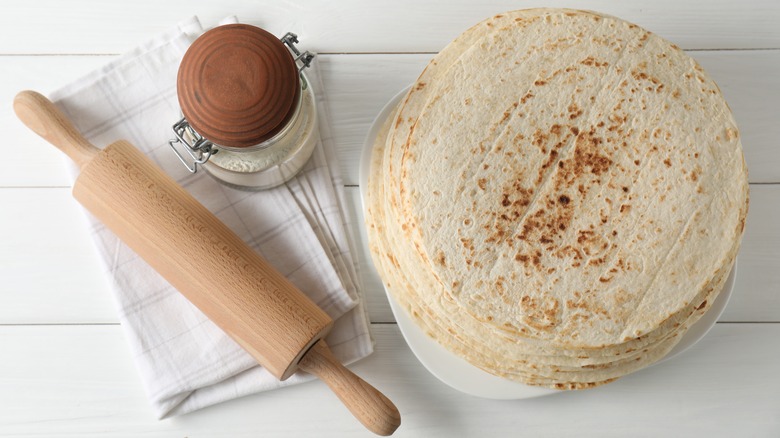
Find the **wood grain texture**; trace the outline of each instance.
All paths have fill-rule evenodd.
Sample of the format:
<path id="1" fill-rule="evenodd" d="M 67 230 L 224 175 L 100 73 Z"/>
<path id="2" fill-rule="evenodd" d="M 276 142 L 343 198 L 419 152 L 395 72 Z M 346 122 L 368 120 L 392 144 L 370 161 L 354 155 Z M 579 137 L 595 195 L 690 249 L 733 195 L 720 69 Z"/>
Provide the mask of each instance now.
<path id="1" fill-rule="evenodd" d="M 33 91 L 22 91 L 14 98 L 14 111 L 27 127 L 66 154 L 80 167 L 80 174 L 74 185 L 73 196 L 108 228 L 276 377 L 284 381 L 292 374 L 304 353 L 330 330 L 333 320 L 207 209 L 133 145 L 121 140 L 99 149 L 85 139 L 59 109 L 43 95 Z M 192 261 L 207 262 L 197 270 L 190 269 Z"/>
<path id="2" fill-rule="evenodd" d="M 65 154 L 80 168 L 93 160 L 100 150 L 88 142 L 65 117 L 63 113 L 41 94 L 33 91 L 28 90 L 19 92 L 14 98 L 13 107 L 17 117 L 31 130 Z"/>
<path id="3" fill-rule="evenodd" d="M 62 86 L 109 62 L 114 57 L 108 56 L 68 56 L 46 57 L 34 56 L 28 57 L 0 56 L 0 124 L 3 134 L 8 142 L 13 142 L 17 157 L 9 160 L 0 160 L 0 186 L 62 186 L 69 185 L 69 180 L 64 163 L 69 160 L 59 151 L 27 129 L 15 115 L 12 107 L 13 99 L 18 92 L 25 89 L 35 89 L 47 92 Z"/>
<path id="4" fill-rule="evenodd" d="M 346 368 L 333 355 L 323 339 L 314 345 L 303 357 L 299 363 L 299 368 L 316 376 L 322 381 L 326 383 L 342 402 L 365 427 L 374 433 L 381 436 L 389 436 L 400 426 L 401 422 L 400 414 L 397 408 L 387 397 Z"/>
<path id="5" fill-rule="evenodd" d="M 260 7 L 256 3 L 237 0 L 210 1 L 195 0 L 115 2 L 71 1 L 65 11 L 57 0 L 35 0 L 4 5 L 0 26 L 4 33 L 15 37 L 0 39 L 0 53 L 120 53 L 192 14 L 197 14 L 205 25 L 212 25 L 227 15 L 235 14 L 243 21 L 263 27 L 280 37 L 286 31 L 295 31 L 308 48 L 328 52 L 436 52 L 461 32 L 482 19 L 504 11 L 540 6 L 539 2 L 502 0 L 467 2 L 402 0 L 390 2 L 347 0 L 336 2 L 322 2 L 317 0 L 270 2 Z M 664 0 L 650 2 L 635 0 L 615 2 L 608 0 L 553 0 L 543 3 L 547 7 L 563 7 L 594 10 L 617 16 L 647 28 L 685 48 L 780 48 L 780 5 L 772 0 L 755 0 L 740 2 L 717 0 L 705 3 Z"/>
<path id="6" fill-rule="evenodd" d="M 201 35 L 187 50 L 180 63 L 176 82 L 178 99 L 183 114 L 193 129 L 201 135 L 219 145 L 238 148 L 255 146 L 275 136 L 289 123 L 301 99 L 301 84 L 296 63 L 288 48 L 274 35 L 258 27 L 240 23 L 215 27 Z"/>
<path id="7" fill-rule="evenodd" d="M 405 421 L 393 436 L 425 438 L 539 436 L 657 437 L 662 436 L 720 437 L 750 436 L 771 437 L 780 435 L 780 381 L 775 374 L 780 355 L 777 348 L 768 348 L 780 335 L 780 324 L 718 324 L 702 342 L 675 360 L 644 370 L 602 388 L 519 401 L 486 400 L 455 392 L 426 372 L 408 349 L 395 325 L 375 325 L 376 353 L 350 368 L 385 390 L 399 407 Z M 280 437 L 303 436 L 330 437 L 362 437 L 371 436 L 356 422 L 343 420 L 343 407 L 335 403 L 322 382 L 314 382 L 231 401 L 177 418 L 157 421 L 146 403 L 142 387 L 134 369 L 119 326 L 48 326 L 44 327 L 0 327 L 0 349 L 8 359 L 0 362 L 0 436 L 115 437 Z"/>
<path id="8" fill-rule="evenodd" d="M 73 195 L 80 203 L 181 293 L 276 377 L 283 380 L 291 375 L 304 352 L 330 331 L 332 319 L 222 222 L 136 148 L 127 142 L 119 141 L 106 147 L 83 168 L 74 186 Z M 195 270 L 191 269 L 191 261 L 209 261 Z"/>

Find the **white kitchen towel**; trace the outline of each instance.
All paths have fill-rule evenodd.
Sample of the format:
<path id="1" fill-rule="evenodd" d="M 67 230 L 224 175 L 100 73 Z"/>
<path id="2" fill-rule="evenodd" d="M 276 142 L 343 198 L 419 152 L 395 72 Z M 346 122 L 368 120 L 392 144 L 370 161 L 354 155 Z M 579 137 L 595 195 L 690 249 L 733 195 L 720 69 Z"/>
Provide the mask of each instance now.
<path id="1" fill-rule="evenodd" d="M 315 64 L 307 72 L 318 102 L 321 139 L 311 159 L 298 176 L 279 188 L 258 192 L 235 190 L 220 184 L 204 172 L 189 173 L 169 148 L 168 141 L 172 136 L 171 126 L 180 116 L 176 92 L 176 76 L 179 62 L 192 41 L 204 31 L 197 18 L 193 17 L 81 79 L 51 94 L 51 99 L 98 148 L 124 138 L 135 145 L 301 289 L 337 322 L 327 340 L 335 355 L 347 364 L 369 355 L 373 349 L 366 312 L 359 294 L 355 260 L 351 255 L 344 204 L 343 186 L 339 175 L 326 112 L 326 96 Z M 87 214 L 96 246 L 106 268 L 119 309 L 119 315 L 139 371 L 155 411 L 160 418 L 185 413 L 226 400 L 307 380 L 310 376 L 298 374 L 280 383 L 92 216 Z M 192 260 L 192 271 L 209 260 Z M 79 173 L 71 164 L 73 179 Z"/>

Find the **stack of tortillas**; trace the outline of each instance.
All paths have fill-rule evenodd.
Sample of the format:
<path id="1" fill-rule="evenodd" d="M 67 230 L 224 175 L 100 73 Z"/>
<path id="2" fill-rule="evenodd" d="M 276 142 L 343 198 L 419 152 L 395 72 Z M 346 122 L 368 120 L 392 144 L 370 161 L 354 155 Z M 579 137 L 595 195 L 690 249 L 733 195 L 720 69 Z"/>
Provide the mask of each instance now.
<path id="1" fill-rule="evenodd" d="M 747 174 L 736 124 L 717 86 L 695 61 L 664 39 L 620 19 L 590 12 L 550 9 L 512 11 L 487 19 L 465 32 L 433 58 L 379 134 L 373 153 L 366 200 L 370 248 L 387 289 L 424 331 L 449 350 L 487 372 L 528 384 L 564 389 L 586 388 L 605 383 L 662 359 L 705 312 L 721 290 L 737 254 L 748 206 Z"/>

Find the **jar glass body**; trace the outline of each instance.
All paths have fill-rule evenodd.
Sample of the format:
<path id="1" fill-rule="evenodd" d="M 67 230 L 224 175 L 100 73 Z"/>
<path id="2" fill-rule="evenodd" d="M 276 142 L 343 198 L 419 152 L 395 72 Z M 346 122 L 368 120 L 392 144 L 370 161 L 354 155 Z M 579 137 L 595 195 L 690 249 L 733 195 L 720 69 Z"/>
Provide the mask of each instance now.
<path id="1" fill-rule="evenodd" d="M 212 142 L 212 154 L 208 161 L 203 164 L 203 168 L 214 178 L 231 187 L 247 190 L 263 190 L 283 184 L 297 174 L 309 159 L 319 138 L 316 100 L 313 89 L 305 74 L 300 72 L 301 92 L 292 116 L 277 134 L 262 143 L 252 146 L 240 148 L 223 146 Z M 199 135 L 192 131 L 188 140 L 194 142 L 192 137 Z"/>

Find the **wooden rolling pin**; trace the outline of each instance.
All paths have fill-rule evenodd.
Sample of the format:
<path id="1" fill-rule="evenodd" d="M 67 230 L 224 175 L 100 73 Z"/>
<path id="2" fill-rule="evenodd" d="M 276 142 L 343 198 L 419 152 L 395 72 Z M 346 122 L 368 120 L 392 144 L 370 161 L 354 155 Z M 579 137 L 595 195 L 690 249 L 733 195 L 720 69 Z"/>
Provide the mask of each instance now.
<path id="1" fill-rule="evenodd" d="M 101 150 L 89 143 L 47 98 L 33 91 L 21 91 L 14 100 L 14 110 L 24 124 L 72 158 L 82 170 L 73 187 L 74 197 L 216 324 L 236 341 L 277 378 L 284 380 L 299 369 L 312 373 L 327 383 L 353 414 L 371 431 L 380 435 L 391 435 L 401 423 L 397 407 L 380 392 L 352 373 L 333 357 L 323 338 L 332 326 L 332 319 L 326 314 L 208 210 L 136 148 L 126 141 L 118 141 Z"/>

